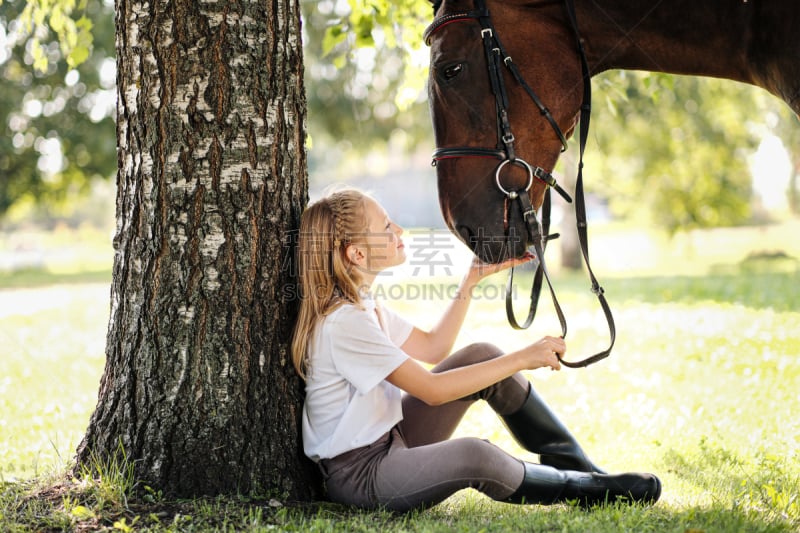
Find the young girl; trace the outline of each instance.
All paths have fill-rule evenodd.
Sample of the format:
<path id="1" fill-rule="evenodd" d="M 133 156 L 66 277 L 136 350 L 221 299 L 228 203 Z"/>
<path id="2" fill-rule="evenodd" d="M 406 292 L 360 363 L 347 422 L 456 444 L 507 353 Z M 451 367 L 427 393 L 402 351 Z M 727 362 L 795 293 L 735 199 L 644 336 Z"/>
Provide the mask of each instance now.
<path id="1" fill-rule="evenodd" d="M 434 505 L 459 490 L 471 487 L 500 502 L 549 504 L 574 500 L 586 506 L 622 498 L 632 502 L 656 502 L 662 487 L 655 475 L 635 473 L 608 475 L 589 460 L 573 436 L 554 415 L 519 371 L 544 367 L 560 370 L 557 354 L 563 355 L 567 349 L 563 338 L 545 337 L 521 350 L 507 354 L 489 344 L 474 344 L 449 355 L 466 314 L 474 287 L 486 275 L 530 259 L 513 260 L 500 265 L 486 265 L 474 260 L 438 325 L 424 332 L 375 302 L 368 292 L 377 274 L 406 260 L 401 230 L 374 199 L 354 189 L 335 192 L 308 207 L 302 216 L 298 249 L 299 273 L 302 300 L 292 346 L 294 365 L 307 382 L 302 431 L 305 454 L 319 465 L 331 500 L 364 508 L 385 507 L 399 512 Z M 485 440 L 466 438 L 448 440 L 469 406 L 479 399 L 486 400 L 525 449 L 540 455 L 540 464 L 522 462 Z"/>

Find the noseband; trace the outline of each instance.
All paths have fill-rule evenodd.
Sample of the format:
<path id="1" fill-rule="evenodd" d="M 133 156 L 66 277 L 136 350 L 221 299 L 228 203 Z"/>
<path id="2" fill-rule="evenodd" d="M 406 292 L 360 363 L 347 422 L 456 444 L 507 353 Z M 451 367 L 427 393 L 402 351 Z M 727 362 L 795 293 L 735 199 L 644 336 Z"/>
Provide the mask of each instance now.
<path id="1" fill-rule="evenodd" d="M 509 103 L 502 69 L 507 69 L 515 80 L 525 91 L 551 126 L 562 145 L 562 152 L 567 149 L 566 137 L 549 111 L 525 80 L 500 41 L 483 0 L 475 0 L 475 10 L 444 15 L 436 18 L 423 34 L 426 44 L 430 45 L 431 38 L 439 30 L 452 23 L 475 20 L 480 24 L 482 40 L 492 92 L 495 98 L 497 117 L 497 144 L 495 148 L 484 148 L 467 146 L 439 147 L 433 153 L 432 162 L 434 166 L 441 160 L 465 157 L 487 157 L 501 160 L 495 171 L 495 184 L 509 201 L 518 201 L 538 263 L 531 292 L 531 302 L 528 316 L 521 325 L 517 322 L 512 305 L 513 267 L 510 272 L 506 289 L 506 310 L 509 323 L 514 329 L 527 329 L 532 323 L 535 316 L 543 280 L 547 281 L 552 301 L 562 329 L 562 337 L 566 337 L 567 329 L 566 319 L 559 304 L 544 261 L 544 252 L 547 241 L 558 237 L 558 235 L 548 235 L 551 202 L 549 193 L 552 188 L 569 203 L 573 200 L 558 184 L 551 174 L 541 167 L 531 165 L 515 155 L 514 138 L 508 118 Z M 579 161 L 576 185 L 576 218 L 581 251 L 592 283 L 591 290 L 597 297 L 606 317 L 610 334 L 610 344 L 607 349 L 577 362 L 565 361 L 557 354 L 559 360 L 563 365 L 573 368 L 584 367 L 607 357 L 614 346 L 616 334 L 614 321 L 602 288 L 595 277 L 589 263 L 587 225 L 582 173 L 584 152 L 588 134 L 591 105 L 591 78 L 585 53 L 578 29 L 573 0 L 565 0 L 566 8 L 576 39 L 584 83 L 584 91 L 580 117 Z M 502 185 L 501 174 L 503 169 L 510 164 L 523 168 L 529 174 L 526 186 L 519 190 L 508 190 Z M 534 178 L 541 180 L 548 187 L 542 208 L 542 222 L 538 218 L 530 200 L 529 191 Z M 434 4 L 435 14 L 442 2 Z"/>

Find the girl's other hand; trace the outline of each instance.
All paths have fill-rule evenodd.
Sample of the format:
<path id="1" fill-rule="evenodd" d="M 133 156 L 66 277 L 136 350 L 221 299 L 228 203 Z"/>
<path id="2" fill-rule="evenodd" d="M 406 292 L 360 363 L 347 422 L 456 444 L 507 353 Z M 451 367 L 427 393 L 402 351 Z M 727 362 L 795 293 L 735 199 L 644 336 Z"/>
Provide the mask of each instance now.
<path id="1" fill-rule="evenodd" d="M 553 370 L 561 370 L 561 365 L 558 358 L 566 353 L 566 344 L 563 338 L 547 336 L 522 350 L 526 357 L 526 368 L 533 369 L 544 367 L 549 367 Z"/>

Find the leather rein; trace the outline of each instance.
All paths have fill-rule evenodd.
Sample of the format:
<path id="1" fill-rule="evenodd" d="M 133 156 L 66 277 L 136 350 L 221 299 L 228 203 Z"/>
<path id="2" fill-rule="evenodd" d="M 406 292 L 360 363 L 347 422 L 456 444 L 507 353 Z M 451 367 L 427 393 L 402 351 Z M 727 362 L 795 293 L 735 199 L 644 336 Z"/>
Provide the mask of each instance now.
<path id="1" fill-rule="evenodd" d="M 436 148 L 431 160 L 434 167 L 440 160 L 464 157 L 488 157 L 500 160 L 495 172 L 496 185 L 510 203 L 517 202 L 526 226 L 529 240 L 533 245 L 538 264 L 532 285 L 528 315 L 522 325 L 516 320 L 512 303 L 512 293 L 514 269 L 510 270 L 506 290 L 506 312 L 509 323 L 515 329 L 527 329 L 534 321 L 543 280 L 547 282 L 553 305 L 560 323 L 563 337 L 567 335 L 567 323 L 551 282 L 544 258 L 547 241 L 557 238 L 559 234 L 549 235 L 551 200 L 550 190 L 553 189 L 569 203 L 573 200 L 559 185 L 551 174 L 543 168 L 533 166 L 515 155 L 514 138 L 508 118 L 508 100 L 503 73 L 504 67 L 525 91 L 548 122 L 562 144 L 562 152 L 567 149 L 566 137 L 547 108 L 524 79 L 500 41 L 483 0 L 475 0 L 475 10 L 443 15 L 436 18 L 422 35 L 429 46 L 432 35 L 445 26 L 457 22 L 475 20 L 479 23 L 492 91 L 495 98 L 497 117 L 497 144 L 495 148 L 484 148 L 467 146 Z M 615 342 L 616 332 L 613 317 L 602 288 L 595 277 L 589 262 L 587 224 L 582 172 L 584 151 L 588 136 L 591 107 L 591 84 L 588 64 L 578 28 L 573 0 L 565 0 L 566 10 L 574 32 L 580 57 L 584 87 L 580 118 L 579 160 L 575 194 L 575 207 L 578 233 L 581 251 L 591 282 L 591 289 L 598 299 L 609 326 L 610 342 L 608 348 L 584 359 L 574 362 L 564 360 L 557 354 L 560 363 L 571 368 L 585 367 L 609 356 Z M 519 166 L 529 174 L 526 186 L 520 190 L 508 190 L 502 185 L 501 172 L 509 164 Z M 528 193 L 535 177 L 546 184 L 547 189 L 542 207 L 541 222 L 531 203 Z M 438 1 L 434 6 L 434 14 L 442 3 Z"/>

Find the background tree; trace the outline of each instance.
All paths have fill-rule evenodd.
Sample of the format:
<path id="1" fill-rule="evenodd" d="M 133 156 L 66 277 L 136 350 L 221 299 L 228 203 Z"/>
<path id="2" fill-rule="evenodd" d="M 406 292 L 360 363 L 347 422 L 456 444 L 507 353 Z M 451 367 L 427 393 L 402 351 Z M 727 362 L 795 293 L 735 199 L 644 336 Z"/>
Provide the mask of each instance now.
<path id="1" fill-rule="evenodd" d="M 302 392 L 288 353 L 293 312 L 287 236 L 296 227 L 308 193 L 304 150 L 305 106 L 299 6 L 297 0 L 263 1 L 120 0 L 116 5 L 118 124 L 117 224 L 106 363 L 97 406 L 78 452 L 78 466 L 102 464 L 121 451 L 133 462 L 135 478 L 174 495 L 267 492 L 306 500 L 318 490 L 318 478 L 299 448 L 299 420 Z"/>
<path id="2" fill-rule="evenodd" d="M 789 183 L 789 205 L 791 210 L 795 215 L 800 214 L 800 119 L 786 106 L 776 106 L 767 113 L 765 122 L 772 133 L 781 139 L 788 150 L 793 170 Z"/>
<path id="3" fill-rule="evenodd" d="M 590 151 L 587 157 L 593 176 L 590 187 L 608 200 L 614 213 L 627 218 L 637 216 L 666 230 L 671 234 L 681 230 L 741 224 L 750 218 L 751 179 L 746 157 L 757 148 L 759 138 L 753 124 L 759 118 L 753 111 L 766 108 L 765 99 L 775 100 L 758 89 L 729 81 L 709 79 L 623 72 L 614 72 L 600 78 L 593 133 L 601 149 Z"/>
<path id="4" fill-rule="evenodd" d="M 109 179 L 116 167 L 114 128 L 114 31 L 112 7 L 98 0 L 89 0 L 74 20 L 62 5 L 70 2 L 51 2 L 48 9 L 37 1 L 5 0 L 0 2 L 0 221 L 11 206 L 19 202 L 37 203 L 57 212 L 77 196 L 88 191 L 93 179 Z"/>
<path id="5" fill-rule="evenodd" d="M 433 146 L 432 133 L 425 94 L 427 55 L 421 39 L 421 27 L 430 11 L 430 5 L 423 1 L 377 2 L 347 2 L 325 0 L 303 3 L 307 91 L 310 135 L 309 165 L 311 172 L 338 167 L 352 169 L 352 160 L 361 158 L 372 151 L 397 150 L 409 154 L 421 146 Z"/>
<path id="6" fill-rule="evenodd" d="M 644 72 L 610 71 L 593 78 L 592 130 L 585 160 L 585 189 L 607 204 L 615 217 L 662 229 L 670 235 L 693 229 L 746 224 L 752 220 L 752 179 L 748 160 L 769 128 L 785 140 L 786 147 L 799 146 L 791 141 L 792 130 L 797 130 L 797 119 L 786 105 L 761 89 L 728 80 Z M 562 266 L 575 269 L 583 265 L 577 240 L 569 231 L 562 231 L 561 248 Z M 559 165 L 569 189 L 574 185 L 576 146 L 562 157 Z M 570 205 L 565 208 L 565 228 L 574 226 L 574 208 Z"/>

